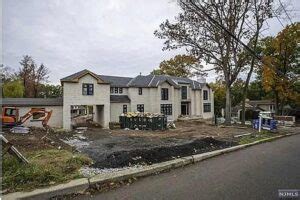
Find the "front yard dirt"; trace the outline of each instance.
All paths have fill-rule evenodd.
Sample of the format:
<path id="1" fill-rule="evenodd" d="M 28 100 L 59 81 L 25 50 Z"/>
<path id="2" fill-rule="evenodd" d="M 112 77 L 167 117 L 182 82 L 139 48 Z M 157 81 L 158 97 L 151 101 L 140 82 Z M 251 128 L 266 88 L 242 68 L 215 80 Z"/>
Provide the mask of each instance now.
<path id="1" fill-rule="evenodd" d="M 3 189 L 10 192 L 60 183 L 69 180 L 80 177 L 84 174 L 91 175 L 89 172 L 83 173 L 80 169 L 87 168 L 82 166 L 89 165 L 88 169 L 96 169 L 96 173 L 105 173 L 125 167 L 145 165 L 160 162 L 194 154 L 197 154 L 223 148 L 241 143 L 246 143 L 260 138 L 271 137 L 275 134 L 295 132 L 299 133 L 300 127 L 287 128 L 279 130 L 278 133 L 269 133 L 265 135 L 258 135 L 256 130 L 254 130 L 250 127 L 242 127 L 234 126 L 226 127 L 210 125 L 208 121 L 198 120 L 176 121 L 176 129 L 172 129 L 164 131 L 117 130 L 112 130 L 96 128 L 90 128 L 86 131 L 76 132 L 75 131 L 69 132 L 58 131 L 47 133 L 42 129 L 31 129 L 30 134 L 14 134 L 4 129 L 4 136 L 26 156 L 31 163 L 27 166 L 18 163 L 10 158 L 4 159 L 3 166 Z M 233 136 L 248 134 L 246 137 L 235 137 Z M 90 158 L 92 159 L 92 166 Z"/>

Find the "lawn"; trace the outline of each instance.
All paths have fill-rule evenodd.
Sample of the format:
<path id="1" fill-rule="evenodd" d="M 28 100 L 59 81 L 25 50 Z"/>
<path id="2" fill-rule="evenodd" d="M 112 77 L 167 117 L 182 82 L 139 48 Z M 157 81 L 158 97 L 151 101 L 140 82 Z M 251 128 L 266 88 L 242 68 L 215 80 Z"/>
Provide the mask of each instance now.
<path id="1" fill-rule="evenodd" d="M 263 131 L 259 133 L 260 132 L 258 132 L 254 134 L 250 134 L 252 135 L 242 137 L 239 141 L 239 144 L 246 144 L 254 142 L 260 140 L 273 137 L 277 135 L 278 135 L 278 134 L 268 131 Z"/>
<path id="2" fill-rule="evenodd" d="M 30 163 L 28 164 L 21 163 L 13 157 L 9 155 L 5 155 L 3 159 L 2 167 L 3 173 L 2 186 L 2 190 L 5 190 L 7 192 L 25 191 L 32 190 L 36 188 L 48 186 L 66 182 L 70 180 L 82 177 L 78 171 L 81 166 L 91 164 L 92 160 L 86 156 L 81 154 L 71 152 L 67 150 L 48 149 L 44 150 L 40 150 L 29 152 L 25 154 Z"/>

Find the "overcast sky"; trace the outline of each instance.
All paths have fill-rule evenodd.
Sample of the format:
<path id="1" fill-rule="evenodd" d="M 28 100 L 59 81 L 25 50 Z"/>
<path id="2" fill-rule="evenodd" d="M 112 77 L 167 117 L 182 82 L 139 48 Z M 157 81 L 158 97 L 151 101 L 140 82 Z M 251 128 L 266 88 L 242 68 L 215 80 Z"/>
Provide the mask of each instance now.
<path id="1" fill-rule="evenodd" d="M 50 82 L 59 84 L 59 79 L 86 68 L 98 74 L 126 76 L 134 77 L 140 73 L 145 75 L 150 73 L 153 69 L 158 67 L 159 63 L 165 59 L 170 58 L 179 53 L 175 51 L 161 51 L 164 41 L 154 37 L 153 33 L 165 19 L 172 19 L 178 14 L 179 9 L 174 0 L 53 0 L 3 0 L 2 33 L 3 65 L 16 69 L 20 67 L 19 62 L 24 54 L 32 56 L 37 64 L 42 63 L 50 69 Z M 300 2 L 296 0 L 291 0 L 292 8 L 295 12 L 290 13 L 294 21 L 300 21 Z M 270 28 L 264 35 L 275 35 L 282 27 L 275 18 L 269 22 Z M 210 74 L 207 78 L 209 82 L 214 80 L 215 74 Z M 282 20 L 284 25 L 288 23 L 288 19 Z"/>

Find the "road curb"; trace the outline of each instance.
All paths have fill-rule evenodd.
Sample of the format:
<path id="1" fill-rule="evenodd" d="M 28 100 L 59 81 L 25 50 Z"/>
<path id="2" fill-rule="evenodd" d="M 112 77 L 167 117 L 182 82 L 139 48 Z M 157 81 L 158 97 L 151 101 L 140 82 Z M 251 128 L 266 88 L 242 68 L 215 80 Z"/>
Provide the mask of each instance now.
<path id="1" fill-rule="evenodd" d="M 132 169 L 128 169 L 121 171 L 108 174 L 102 174 L 96 175 L 90 178 L 84 178 L 73 180 L 65 184 L 62 184 L 42 189 L 37 189 L 31 192 L 18 192 L 5 195 L 3 197 L 4 200 L 19 199 L 43 199 L 52 197 L 60 195 L 65 195 L 73 193 L 77 193 L 85 190 L 96 185 L 100 185 L 106 183 L 117 182 L 131 178 L 137 178 L 159 173 L 173 169 L 181 167 L 194 163 L 223 154 L 235 151 L 249 147 L 254 145 L 272 141 L 281 138 L 289 136 L 296 135 L 297 134 L 286 134 L 264 139 L 247 144 L 239 145 L 223 149 L 185 157 L 180 158 L 155 164 L 141 168 Z"/>

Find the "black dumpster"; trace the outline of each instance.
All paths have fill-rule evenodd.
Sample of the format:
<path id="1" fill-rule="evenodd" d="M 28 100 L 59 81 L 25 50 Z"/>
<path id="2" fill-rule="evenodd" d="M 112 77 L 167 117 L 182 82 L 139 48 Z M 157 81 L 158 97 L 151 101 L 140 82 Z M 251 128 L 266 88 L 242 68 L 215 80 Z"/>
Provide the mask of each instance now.
<path id="1" fill-rule="evenodd" d="M 121 129 L 127 128 L 131 129 L 135 129 L 137 128 L 140 130 L 165 130 L 167 127 L 167 117 L 165 116 L 148 117 L 138 116 L 133 116 L 129 117 L 125 116 L 120 116 L 119 119 Z"/>

